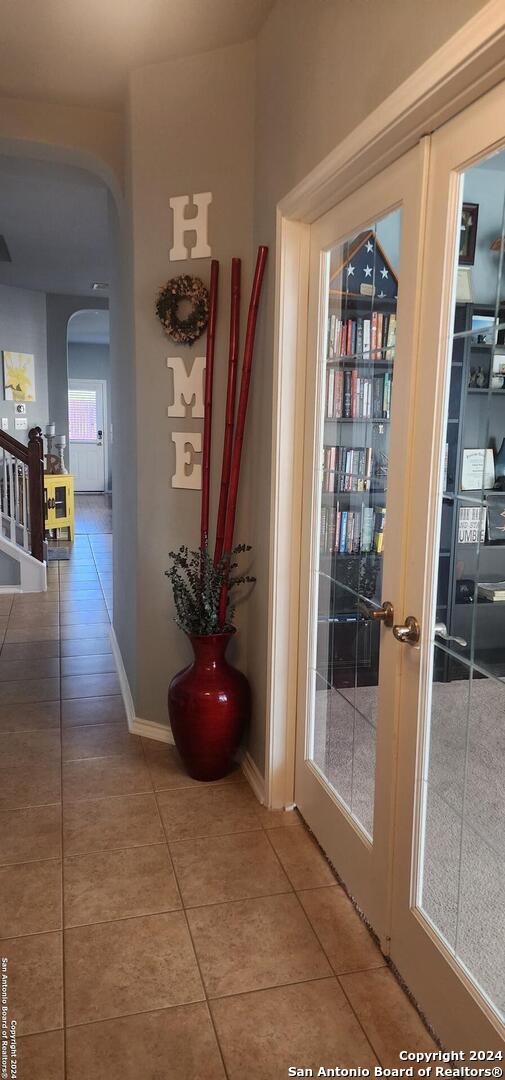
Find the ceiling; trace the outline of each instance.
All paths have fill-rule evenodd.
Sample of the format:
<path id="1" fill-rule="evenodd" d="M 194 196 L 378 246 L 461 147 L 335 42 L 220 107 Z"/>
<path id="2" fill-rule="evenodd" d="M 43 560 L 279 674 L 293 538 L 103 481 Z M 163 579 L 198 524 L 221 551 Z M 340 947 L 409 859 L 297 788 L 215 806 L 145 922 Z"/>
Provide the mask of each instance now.
<path id="1" fill-rule="evenodd" d="M 109 281 L 109 242 L 108 193 L 104 184 L 87 172 L 74 167 L 48 162 L 0 155 L 0 234 L 5 237 L 12 261 L 0 263 L 0 284 L 52 292 L 91 296 L 96 295 L 91 288 L 92 281 Z M 99 292 L 98 296 L 107 297 L 107 292 Z"/>
<path id="2" fill-rule="evenodd" d="M 116 109 L 122 106 L 126 94 L 128 72 L 143 65 L 214 49 L 254 37 L 275 0 L 122 0 L 14 0 L 0 0 L 0 95 L 74 105 L 85 105 Z"/>
<path id="3" fill-rule="evenodd" d="M 68 323 L 67 338 L 69 344 L 109 345 L 110 335 L 109 311 L 88 309 L 78 312 L 72 316 Z"/>

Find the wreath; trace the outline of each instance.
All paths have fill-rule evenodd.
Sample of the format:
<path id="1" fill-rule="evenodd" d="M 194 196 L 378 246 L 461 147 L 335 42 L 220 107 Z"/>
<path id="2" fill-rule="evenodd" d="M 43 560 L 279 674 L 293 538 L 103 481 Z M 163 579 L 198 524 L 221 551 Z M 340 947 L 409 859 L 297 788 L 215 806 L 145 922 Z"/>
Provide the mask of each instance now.
<path id="1" fill-rule="evenodd" d="M 182 275 L 168 281 L 159 291 L 156 302 L 156 313 L 167 335 L 178 343 L 190 345 L 202 335 L 207 327 L 209 296 L 207 288 L 199 278 L 188 275 Z M 186 318 L 182 319 L 178 314 L 179 303 L 184 300 L 189 301 L 192 305 L 192 309 Z"/>

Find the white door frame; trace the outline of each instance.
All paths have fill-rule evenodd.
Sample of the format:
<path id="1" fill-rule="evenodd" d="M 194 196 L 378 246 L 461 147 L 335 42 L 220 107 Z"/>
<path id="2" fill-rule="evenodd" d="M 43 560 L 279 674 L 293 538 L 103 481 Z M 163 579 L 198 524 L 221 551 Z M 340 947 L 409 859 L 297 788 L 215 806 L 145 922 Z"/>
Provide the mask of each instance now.
<path id="1" fill-rule="evenodd" d="M 83 383 L 92 383 L 96 385 L 100 385 L 102 393 L 102 416 L 103 426 L 102 433 L 103 443 L 104 481 L 103 494 L 109 493 L 109 486 L 108 479 L 109 475 L 108 454 L 108 426 L 107 393 L 107 381 L 103 379 L 93 378 L 68 377 L 68 389 L 71 389 L 71 384 L 76 382 Z M 70 460 L 70 452 L 71 442 L 69 437 L 69 462 Z"/>
<path id="2" fill-rule="evenodd" d="M 294 783 L 301 514 L 301 489 L 303 448 L 299 438 L 303 417 L 306 353 L 309 241 L 309 225 L 334 205 L 438 127 L 505 78 L 505 7 L 502 0 L 492 0 L 484 7 L 418 69 L 277 205 L 272 469 L 271 474 L 271 510 L 267 718 L 265 796 L 270 807 L 291 806 L 294 800 Z"/>

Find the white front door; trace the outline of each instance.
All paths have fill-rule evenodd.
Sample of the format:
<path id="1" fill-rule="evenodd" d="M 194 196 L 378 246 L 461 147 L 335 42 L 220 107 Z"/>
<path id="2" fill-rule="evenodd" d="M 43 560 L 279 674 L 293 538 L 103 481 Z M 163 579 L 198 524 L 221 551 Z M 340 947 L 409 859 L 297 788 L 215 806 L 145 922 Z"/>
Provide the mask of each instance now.
<path id="1" fill-rule="evenodd" d="M 74 478 L 75 490 L 79 492 L 103 492 L 106 488 L 106 383 L 100 380 L 69 379 L 69 448 L 70 470 Z"/>

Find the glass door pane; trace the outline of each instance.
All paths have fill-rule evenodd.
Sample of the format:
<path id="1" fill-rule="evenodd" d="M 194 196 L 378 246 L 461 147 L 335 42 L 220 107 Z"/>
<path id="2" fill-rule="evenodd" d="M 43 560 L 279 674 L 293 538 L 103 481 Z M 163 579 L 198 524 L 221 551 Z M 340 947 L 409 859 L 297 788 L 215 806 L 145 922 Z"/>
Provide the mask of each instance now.
<path id="1" fill-rule="evenodd" d="M 319 517 L 320 552 L 316 568 L 317 620 L 311 739 L 309 757 L 369 840 L 373 837 L 377 695 L 379 671 L 380 623 L 371 617 L 382 603 L 382 573 L 386 526 L 390 429 L 396 349 L 396 316 L 398 288 L 401 210 L 395 210 L 362 232 L 353 235 L 326 253 L 326 336 L 320 383 L 319 412 L 319 449 L 316 482 L 320 494 Z"/>
<path id="2" fill-rule="evenodd" d="M 440 486 L 440 531 L 430 719 L 424 757 L 422 854 L 417 903 L 456 960 L 501 1018 L 505 1020 L 505 926 L 504 915 L 505 875 L 505 507 L 505 305 L 503 291 L 503 262 L 505 187 L 505 152 L 501 152 L 474 165 L 462 177 L 462 211 L 447 404 L 444 471 Z"/>

